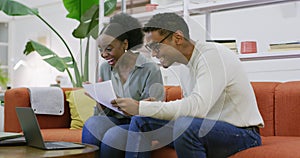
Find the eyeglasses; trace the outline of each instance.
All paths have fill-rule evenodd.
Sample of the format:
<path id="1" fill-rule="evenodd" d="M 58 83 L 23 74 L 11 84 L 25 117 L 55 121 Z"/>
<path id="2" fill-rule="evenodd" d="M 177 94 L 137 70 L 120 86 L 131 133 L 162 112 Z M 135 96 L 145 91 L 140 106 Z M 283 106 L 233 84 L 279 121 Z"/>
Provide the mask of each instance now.
<path id="1" fill-rule="evenodd" d="M 158 42 L 152 42 L 145 45 L 145 47 L 149 52 L 154 51 L 158 53 L 160 52 L 160 44 L 165 40 L 171 35 L 174 33 L 172 32 L 170 33 L 164 38 L 162 40 Z"/>

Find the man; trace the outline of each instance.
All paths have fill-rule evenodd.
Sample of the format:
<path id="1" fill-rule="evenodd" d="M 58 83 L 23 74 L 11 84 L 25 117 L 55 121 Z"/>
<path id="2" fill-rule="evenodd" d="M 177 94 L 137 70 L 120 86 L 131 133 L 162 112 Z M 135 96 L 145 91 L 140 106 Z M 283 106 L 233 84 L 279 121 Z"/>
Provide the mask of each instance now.
<path id="1" fill-rule="evenodd" d="M 138 102 L 132 99 L 124 98 L 120 98 L 111 102 L 125 112 L 131 115 L 140 115 L 132 118 L 129 130 L 133 131 L 128 136 L 128 151 L 127 157 L 150 157 L 150 153 L 146 151 L 152 140 L 157 140 L 165 145 L 174 145 L 178 157 L 199 158 L 210 157 L 214 158 L 223 157 L 227 157 L 239 151 L 256 146 L 261 145 L 261 139 L 258 131 L 258 127 L 263 127 L 264 123 L 258 109 L 254 93 L 250 83 L 237 56 L 227 48 L 219 44 L 213 43 L 194 42 L 190 39 L 188 26 L 181 17 L 173 13 L 166 13 L 154 15 L 145 26 L 144 31 L 151 33 L 152 43 L 145 45 L 152 50 L 152 55 L 160 60 L 161 64 L 166 69 L 176 62 L 186 66 L 184 72 L 188 72 L 189 76 L 184 73 L 177 74 L 181 80 L 184 98 L 170 102 L 143 101 Z M 174 136 L 171 141 L 166 139 L 171 128 Z"/>

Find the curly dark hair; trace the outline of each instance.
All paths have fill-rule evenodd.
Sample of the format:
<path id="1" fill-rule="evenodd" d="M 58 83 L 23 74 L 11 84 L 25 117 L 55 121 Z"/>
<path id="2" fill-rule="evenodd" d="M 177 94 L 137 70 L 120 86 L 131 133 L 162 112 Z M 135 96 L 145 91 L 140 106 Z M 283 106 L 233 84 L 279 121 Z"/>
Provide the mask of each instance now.
<path id="1" fill-rule="evenodd" d="M 121 25 L 124 32 L 123 34 L 127 34 L 125 35 L 121 35 L 117 37 L 116 38 L 121 41 L 124 41 L 126 38 L 128 41 L 128 49 L 137 49 L 141 47 L 142 47 L 144 39 L 144 34 L 142 30 L 142 26 L 138 20 L 129 15 L 125 13 L 120 13 L 115 15 L 110 18 L 110 24 L 115 23 Z"/>
<path id="2" fill-rule="evenodd" d="M 160 13 L 155 15 L 154 15 L 145 25 L 143 29 L 144 32 L 159 31 L 160 35 L 162 35 L 167 34 L 171 32 L 175 32 L 178 30 L 182 31 L 185 39 L 190 40 L 189 29 L 186 23 L 183 18 L 178 15 L 174 13 Z"/>

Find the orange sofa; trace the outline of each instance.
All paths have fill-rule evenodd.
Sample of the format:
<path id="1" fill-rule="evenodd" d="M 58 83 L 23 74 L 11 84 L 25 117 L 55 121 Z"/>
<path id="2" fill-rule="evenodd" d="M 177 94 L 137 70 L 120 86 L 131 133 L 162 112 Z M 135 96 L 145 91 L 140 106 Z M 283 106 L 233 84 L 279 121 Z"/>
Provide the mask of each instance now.
<path id="1" fill-rule="evenodd" d="M 285 157 L 292 158 L 300 158 L 300 123 L 297 121 L 300 121 L 300 81 L 294 81 L 292 82 L 252 82 L 259 108 L 265 122 L 265 127 L 260 129 L 263 145 L 258 147 L 248 149 L 237 153 L 230 158 L 281 158 Z M 37 115 L 38 120 L 45 140 L 52 140 L 77 142 L 81 142 L 81 130 L 70 130 L 70 115 L 68 102 L 65 102 L 65 113 L 61 116 L 41 115 Z M 27 88 L 16 88 L 6 91 L 5 95 L 4 122 L 4 131 L 19 132 L 21 131 L 16 115 L 15 110 L 16 106 L 30 107 L 30 100 Z M 173 149 L 165 147 L 166 148 L 159 149 L 152 152 L 152 158 L 177 158 L 176 153 Z M 166 100 L 169 101 L 181 98 L 181 91 L 179 86 L 165 86 L 166 94 Z M 71 89 L 63 89 L 67 91 Z"/>

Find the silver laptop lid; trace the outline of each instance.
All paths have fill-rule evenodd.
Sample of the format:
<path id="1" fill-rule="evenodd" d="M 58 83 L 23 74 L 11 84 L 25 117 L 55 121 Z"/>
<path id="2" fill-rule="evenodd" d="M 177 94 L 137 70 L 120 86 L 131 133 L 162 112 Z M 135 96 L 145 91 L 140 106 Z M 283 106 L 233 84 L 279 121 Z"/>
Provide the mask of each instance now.
<path id="1" fill-rule="evenodd" d="M 16 107 L 16 112 L 23 132 L 28 146 L 31 146 L 39 148 L 44 149 L 46 148 L 44 143 L 43 138 L 41 134 L 39 125 L 37 121 L 37 119 L 32 108 L 24 107 Z"/>

